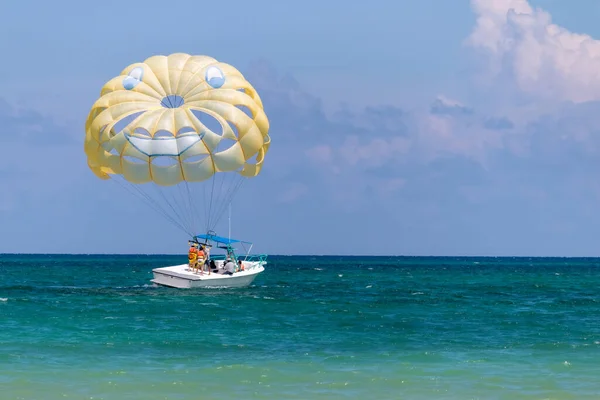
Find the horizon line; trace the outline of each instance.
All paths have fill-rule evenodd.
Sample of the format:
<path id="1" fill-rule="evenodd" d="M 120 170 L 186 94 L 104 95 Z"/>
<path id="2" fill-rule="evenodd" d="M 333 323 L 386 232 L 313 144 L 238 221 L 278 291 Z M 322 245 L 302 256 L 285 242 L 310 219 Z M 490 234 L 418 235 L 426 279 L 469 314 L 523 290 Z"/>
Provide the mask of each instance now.
<path id="1" fill-rule="evenodd" d="M 600 258 L 600 255 L 593 256 L 537 255 L 412 255 L 390 254 L 269 254 L 263 253 L 270 257 L 385 257 L 408 258 L 563 258 L 567 259 L 586 258 Z M 181 256 L 185 257 L 188 253 L 95 253 L 28 253 L 6 252 L 0 252 L 0 256 L 84 256 L 166 256 L 170 257 Z"/>

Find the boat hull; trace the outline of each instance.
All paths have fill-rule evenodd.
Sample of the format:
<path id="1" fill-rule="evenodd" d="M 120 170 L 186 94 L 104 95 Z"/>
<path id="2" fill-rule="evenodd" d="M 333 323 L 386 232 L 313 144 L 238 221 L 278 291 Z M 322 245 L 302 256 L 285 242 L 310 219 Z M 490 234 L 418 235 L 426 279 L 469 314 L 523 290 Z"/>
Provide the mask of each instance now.
<path id="1" fill-rule="evenodd" d="M 264 266 L 265 262 L 257 262 L 245 271 L 236 272 L 232 275 L 224 275 L 217 273 L 213 273 L 209 274 L 205 272 L 202 274 L 190 272 L 187 264 L 153 269 L 153 279 L 150 281 L 155 284 L 169 287 L 185 289 L 196 288 L 230 288 L 245 287 L 249 286 L 260 273 L 264 271 Z"/>

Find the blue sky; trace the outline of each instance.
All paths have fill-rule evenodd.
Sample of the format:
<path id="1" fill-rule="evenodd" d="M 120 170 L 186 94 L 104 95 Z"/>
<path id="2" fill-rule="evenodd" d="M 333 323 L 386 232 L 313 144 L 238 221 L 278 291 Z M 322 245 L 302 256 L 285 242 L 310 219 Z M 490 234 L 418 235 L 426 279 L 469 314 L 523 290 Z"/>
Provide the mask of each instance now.
<path id="1" fill-rule="evenodd" d="M 185 0 L 171 6 L 154 0 L 143 3 L 58 1 L 45 3 L 25 0 L 8 4 L 0 16 L 0 51 L 4 56 L 0 71 L 0 252 L 103 253 L 174 253 L 186 251 L 187 237 L 117 185 L 99 180 L 88 170 L 83 152 L 84 120 L 102 85 L 128 65 L 156 54 L 179 52 L 209 55 L 238 67 L 260 93 L 271 123 L 272 144 L 262 175 L 246 183 L 233 203 L 233 233 L 256 243 L 255 250 L 278 254 L 344 254 L 598 256 L 597 237 L 600 233 L 600 72 L 600 4 L 593 1 L 568 2 L 552 0 L 371 1 L 350 6 L 343 1 L 288 3 L 230 1 L 225 7 Z"/>

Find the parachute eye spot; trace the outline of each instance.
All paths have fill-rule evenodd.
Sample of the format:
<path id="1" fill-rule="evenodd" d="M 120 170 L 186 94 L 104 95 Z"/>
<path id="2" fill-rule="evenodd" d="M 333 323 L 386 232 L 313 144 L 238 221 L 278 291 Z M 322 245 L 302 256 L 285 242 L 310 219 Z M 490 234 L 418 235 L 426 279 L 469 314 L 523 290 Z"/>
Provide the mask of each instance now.
<path id="1" fill-rule="evenodd" d="M 129 72 L 128 76 L 126 76 L 123 80 L 123 85 L 126 90 L 130 90 L 134 88 L 142 81 L 144 73 L 144 71 L 142 67 L 136 67 Z"/>
<path id="2" fill-rule="evenodd" d="M 212 66 L 206 69 L 205 75 L 205 79 L 208 84 L 212 87 L 216 89 L 222 87 L 225 82 L 225 78 L 223 73 L 217 66 Z"/>

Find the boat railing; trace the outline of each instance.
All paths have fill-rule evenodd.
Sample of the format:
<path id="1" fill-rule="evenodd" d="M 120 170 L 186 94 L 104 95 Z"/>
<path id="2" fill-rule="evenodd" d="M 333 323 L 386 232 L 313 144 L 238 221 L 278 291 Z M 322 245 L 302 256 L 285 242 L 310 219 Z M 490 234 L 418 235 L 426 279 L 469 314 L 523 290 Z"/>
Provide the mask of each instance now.
<path id="1" fill-rule="evenodd" d="M 242 257 L 244 257 L 242 261 L 255 262 L 259 262 L 259 264 L 265 262 L 268 256 L 267 254 L 256 254 L 254 255 L 247 255 Z"/>
<path id="2" fill-rule="evenodd" d="M 264 264 L 266 262 L 268 255 L 266 254 L 253 254 L 249 255 L 242 255 L 236 258 L 244 262 L 253 263 L 245 267 L 248 269 L 252 269 Z M 221 261 L 226 259 L 228 255 L 222 254 L 215 255 L 210 255 L 210 259 L 217 261 Z"/>

